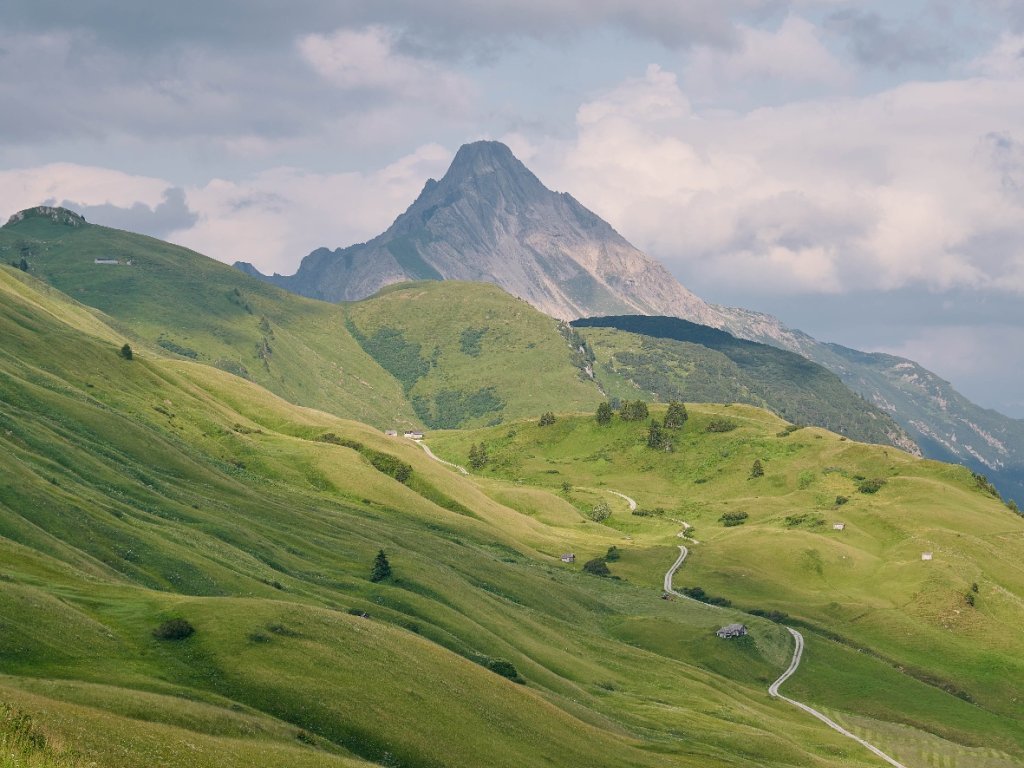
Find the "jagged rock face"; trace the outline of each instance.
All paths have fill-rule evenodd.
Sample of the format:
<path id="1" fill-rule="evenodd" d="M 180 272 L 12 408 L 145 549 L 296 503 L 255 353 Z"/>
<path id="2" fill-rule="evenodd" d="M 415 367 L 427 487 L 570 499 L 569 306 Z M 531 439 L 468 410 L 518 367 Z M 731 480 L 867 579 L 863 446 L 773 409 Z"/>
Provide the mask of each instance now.
<path id="1" fill-rule="evenodd" d="M 614 313 L 679 314 L 706 324 L 721 324 L 721 313 L 688 291 L 659 264 L 628 243 L 618 232 L 568 194 L 549 191 L 501 142 L 478 142 L 462 146 L 442 180 L 429 180 L 417 200 L 385 233 L 365 244 L 337 250 L 319 249 L 305 258 L 295 276 L 269 278 L 281 286 L 312 297 L 335 301 L 362 299 L 390 283 L 419 279 L 454 279 L 495 283 L 546 313 L 562 319 Z M 238 266 L 251 272 L 249 264 Z"/>

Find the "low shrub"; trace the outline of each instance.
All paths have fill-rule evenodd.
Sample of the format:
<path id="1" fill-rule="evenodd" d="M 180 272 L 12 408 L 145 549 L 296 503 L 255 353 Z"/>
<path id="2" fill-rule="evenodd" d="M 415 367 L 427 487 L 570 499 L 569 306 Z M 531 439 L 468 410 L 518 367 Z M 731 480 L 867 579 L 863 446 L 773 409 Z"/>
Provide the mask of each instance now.
<path id="1" fill-rule="evenodd" d="M 186 639 L 195 633 L 195 629 L 191 623 L 184 619 L 180 618 L 175 618 L 163 622 L 158 627 L 154 629 L 152 634 L 156 639 L 174 641 Z"/>
<path id="2" fill-rule="evenodd" d="M 738 426 L 738 424 L 731 420 L 723 418 L 714 418 L 705 425 L 704 431 L 707 433 L 723 433 L 735 430 Z"/>
<path id="3" fill-rule="evenodd" d="M 858 491 L 865 494 L 872 494 L 876 493 L 885 485 L 887 481 L 881 478 L 874 478 L 870 479 L 863 479 L 858 484 Z"/>
<path id="4" fill-rule="evenodd" d="M 593 575 L 604 577 L 610 576 L 611 573 L 604 558 L 595 558 L 584 563 L 583 570 L 586 572 Z"/>
<path id="5" fill-rule="evenodd" d="M 741 525 L 745 523 L 749 516 L 748 513 L 740 511 L 741 512 L 732 512 L 724 513 L 718 520 L 726 527 L 731 527 Z"/>
<path id="6" fill-rule="evenodd" d="M 693 599 L 707 604 L 725 607 L 731 606 L 731 601 L 723 597 L 709 595 L 702 587 L 696 586 L 691 587 L 684 587 L 682 590 L 683 594 Z"/>

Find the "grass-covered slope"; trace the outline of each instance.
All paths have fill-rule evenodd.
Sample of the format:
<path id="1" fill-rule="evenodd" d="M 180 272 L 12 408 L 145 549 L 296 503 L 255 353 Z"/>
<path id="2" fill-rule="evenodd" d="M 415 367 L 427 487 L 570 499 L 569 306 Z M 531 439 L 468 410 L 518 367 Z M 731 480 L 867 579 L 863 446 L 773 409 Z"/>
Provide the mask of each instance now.
<path id="1" fill-rule="evenodd" d="M 160 348 L 166 354 L 205 363 L 256 382 L 289 400 L 380 426 L 387 424 L 410 425 L 418 423 L 398 383 L 361 350 L 345 328 L 344 311 L 340 306 L 305 299 L 255 279 L 203 255 L 152 238 L 86 223 L 68 211 L 57 220 L 32 208 L 22 219 L 0 227 L 0 261 L 5 264 L 24 259 L 29 274 L 45 281 L 85 305 L 101 310 L 128 342 Z M 119 261 L 115 264 L 96 263 L 96 259 Z"/>
<path id="2" fill-rule="evenodd" d="M 891 444 L 908 449 L 916 448 L 906 433 L 891 417 L 849 390 L 835 374 L 793 352 L 737 338 L 725 332 L 677 318 L 642 316 L 584 318 L 573 323 L 587 340 L 596 358 L 594 368 L 603 386 L 624 398 L 635 398 L 637 391 L 653 394 L 664 402 L 674 400 L 697 402 L 737 402 L 768 408 L 792 423 L 819 426 L 860 441 Z"/>
<path id="3" fill-rule="evenodd" d="M 972 766 L 1019 765 L 1024 757 L 1020 683 L 1024 678 L 1024 636 L 1014 629 L 1024 625 L 1024 524 L 965 468 L 916 459 L 895 449 L 864 445 L 813 427 L 795 430 L 766 412 L 746 406 L 692 406 L 685 427 L 672 435 L 673 453 L 647 448 L 647 424 L 615 420 L 603 427 L 592 417 L 560 417 L 550 427 L 527 423 L 435 436 L 430 445 L 442 457 L 465 465 L 471 445 L 485 444 L 489 459 L 480 476 L 556 493 L 586 513 L 605 503 L 614 511 L 604 525 L 638 539 L 656 530 L 679 531 L 683 520 L 693 526 L 691 554 L 676 580 L 677 587 L 698 587 L 743 609 L 771 613 L 802 629 L 808 638 L 807 661 L 789 685 L 793 695 L 831 712 L 858 713 L 840 721 L 860 724 L 909 766 L 941 764 Z M 672 552 L 651 547 L 625 553 L 616 570 L 632 579 L 655 574 Z M 904 724 L 938 737 L 929 739 L 867 720 Z M 642 515 L 632 515 L 613 489 L 636 498 Z M 916 755 L 911 745 L 927 743 L 932 751 Z M 985 755 L 983 747 L 1013 755 Z M 922 561 L 922 552 L 933 552 L 933 561 Z M 752 470 L 759 460 L 763 475 Z"/>
<path id="4" fill-rule="evenodd" d="M 0 259 L 4 263 L 25 261 L 29 273 L 99 311 L 133 345 L 145 344 L 163 353 L 211 365 L 257 383 L 288 400 L 381 427 L 478 425 L 550 410 L 590 409 L 601 398 L 596 386 L 581 379 L 580 360 L 554 321 L 494 286 L 463 283 L 426 283 L 405 285 L 352 305 L 331 304 L 296 296 L 192 251 L 139 235 L 89 224 L 64 209 L 31 209 L 21 219 L 0 228 Z"/>
<path id="5" fill-rule="evenodd" d="M 90 312 L 19 272 L 0 267 L 0 657 L 0 700 L 41 738 L 19 748 L 45 765 L 192 766 L 353 766 L 371 763 L 396 766 L 666 766 L 871 766 L 869 757 L 800 713 L 768 699 L 763 689 L 787 663 L 790 646 L 785 631 L 766 620 L 747 618 L 753 633 L 742 644 L 722 645 L 712 631 L 739 614 L 713 615 L 697 604 L 657 599 L 674 534 L 656 526 L 627 540 L 616 528 L 589 522 L 561 497 L 525 486 L 463 477 L 432 461 L 414 444 L 323 413 L 291 405 L 251 383 L 206 366 L 142 350 L 129 361 L 119 355 L 121 336 Z M 592 577 L 557 560 L 562 551 L 576 551 L 581 562 L 616 544 L 624 552 L 617 580 Z M 195 632 L 182 640 L 157 639 L 153 630 L 174 617 L 189 621 Z M 381 547 L 390 558 L 394 576 L 379 583 L 369 581 L 370 564 Z"/>
<path id="6" fill-rule="evenodd" d="M 602 397 L 598 389 L 583 372 L 584 363 L 557 322 L 491 284 L 444 281 L 404 284 L 386 289 L 373 298 L 349 306 L 350 330 L 368 353 L 401 381 L 419 418 L 430 428 L 445 428 L 485 425 L 553 410 L 567 411 L 592 409 Z"/>

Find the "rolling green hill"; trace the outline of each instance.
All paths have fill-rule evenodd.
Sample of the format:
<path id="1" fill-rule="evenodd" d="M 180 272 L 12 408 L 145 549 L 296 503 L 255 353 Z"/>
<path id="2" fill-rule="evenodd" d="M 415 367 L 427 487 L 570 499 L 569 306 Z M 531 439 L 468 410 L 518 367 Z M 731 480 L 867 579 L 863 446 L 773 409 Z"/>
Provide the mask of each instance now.
<path id="1" fill-rule="evenodd" d="M 406 286 L 342 308 L 294 298 L 267 287 L 247 293 L 248 279 L 189 252 L 102 228 L 29 218 L 0 231 L 3 253 L 28 253 L 29 271 L 0 268 L 0 740 L 42 765 L 295 766 L 802 766 L 855 768 L 879 765 L 869 753 L 765 692 L 793 653 L 782 618 L 808 637 L 806 661 L 785 688 L 913 767 L 1022 768 L 1024 737 L 1020 700 L 1024 579 L 1024 525 L 969 471 L 811 428 L 796 429 L 768 412 L 744 405 L 693 405 L 671 453 L 647 448 L 645 422 L 594 422 L 595 390 L 570 332 L 492 288 L 459 284 Z M 289 364 L 326 383 L 333 366 L 365 373 L 363 383 L 293 385 L 275 378 L 275 359 L 250 379 L 208 364 L 262 336 L 264 316 L 278 338 L 291 338 Z M 376 426 L 396 424 L 396 401 L 429 417 L 479 426 L 428 437 L 441 457 L 467 465 L 470 446 L 486 444 L 489 462 L 467 477 L 431 460 L 418 445 L 337 414 L 364 411 Z M 733 603 L 727 609 L 661 598 L 662 575 L 675 558 L 683 521 L 693 525 L 690 556 L 675 583 Z M 89 260 L 123 235 L 134 264 L 102 265 Z M 614 548 L 610 579 L 589 575 L 581 566 Z M 183 639 L 159 639 L 153 632 L 178 617 L 195 629 Z M 713 630 L 737 620 L 751 627 L 743 641 L 721 642 Z M 471 396 L 490 387 L 503 408 L 473 413 Z M 196 357 L 158 343 L 187 327 Z M 394 576 L 372 583 L 371 563 L 383 548 Z M 184 292 L 191 264 L 210 271 Z M 615 491 L 637 498 L 643 514 L 633 515 Z M 536 423 L 541 410 L 558 410 L 554 425 Z M 63 282 L 80 290 L 73 299 L 50 286 Z M 335 412 L 306 408 L 315 395 Z M 136 350 L 131 360 L 118 353 L 127 339 Z M 299 405 L 281 398 L 287 383 Z"/>
<path id="2" fill-rule="evenodd" d="M 480 425 L 499 418 L 517 418 L 551 409 L 591 408 L 601 397 L 595 385 L 582 381 L 572 351 L 556 322 L 497 288 L 474 284 L 413 284 L 352 305 L 339 305 L 306 299 L 247 276 L 205 256 L 151 238 L 85 223 L 68 211 L 59 221 L 30 210 L 23 219 L 0 228 L 0 257 L 5 262 L 25 258 L 31 274 L 106 315 L 106 321 L 133 343 L 147 344 L 169 354 L 210 365 L 255 382 L 290 401 L 381 427 Z M 118 264 L 96 264 L 96 259 L 119 260 Z"/>
<path id="3" fill-rule="evenodd" d="M 763 687 L 787 662 L 786 633 L 766 620 L 751 620 L 751 642 L 731 648 L 717 643 L 712 633 L 722 620 L 696 605 L 658 600 L 658 564 L 640 579 L 601 580 L 557 561 L 562 550 L 577 550 L 583 559 L 627 543 L 616 529 L 590 523 L 559 497 L 507 484 L 477 484 L 430 460 L 415 444 L 327 414 L 296 407 L 242 379 L 196 363 L 143 351 L 128 360 L 119 355 L 121 337 L 90 312 L 13 269 L 0 270 L 0 442 L 5 457 L 0 478 L 0 697 L 10 710 L 28 717 L 58 760 L 81 765 L 402 765 L 652 765 L 863 766 L 872 763 L 835 736 L 764 696 Z M 195 633 L 182 640 L 157 640 L 153 631 L 174 617 L 189 621 Z M 368 579 L 370 562 L 381 547 L 390 556 L 394 577 L 376 585 Z M 500 661 L 509 662 L 523 683 L 504 678 Z M 667 549 L 639 545 L 638 561 Z M 395 466 L 412 471 L 399 483 Z"/>
<path id="4" fill-rule="evenodd" d="M 349 307 L 349 329 L 366 351 L 402 383 L 418 416 L 430 428 L 446 428 L 482 425 L 541 413 L 548 410 L 585 410 L 594 407 L 601 398 L 600 390 L 584 374 L 557 322 L 493 285 L 479 283 L 425 282 L 398 285 Z"/>

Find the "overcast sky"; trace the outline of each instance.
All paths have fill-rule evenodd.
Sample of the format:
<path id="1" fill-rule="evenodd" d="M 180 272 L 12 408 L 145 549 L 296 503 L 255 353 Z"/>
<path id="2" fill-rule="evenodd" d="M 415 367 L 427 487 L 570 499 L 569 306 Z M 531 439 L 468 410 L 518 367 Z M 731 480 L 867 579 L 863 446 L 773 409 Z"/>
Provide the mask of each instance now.
<path id="1" fill-rule="evenodd" d="M 1024 418 L 1024 392 L 1016 379 L 1024 358 L 1024 0 L 488 0 L 308 0 L 282 5 L 252 0 L 151 3 L 123 0 L 7 0 L 0 24 L 0 217 L 46 201 L 68 204 L 92 221 L 160 236 L 227 262 L 249 260 L 265 271 L 293 272 L 306 252 L 364 241 L 380 232 L 415 198 L 427 177 L 441 177 L 459 144 L 482 138 L 505 140 L 549 187 L 570 192 L 706 299 L 770 312 L 821 339 L 909 356 L 943 376 L 980 404 Z"/>

